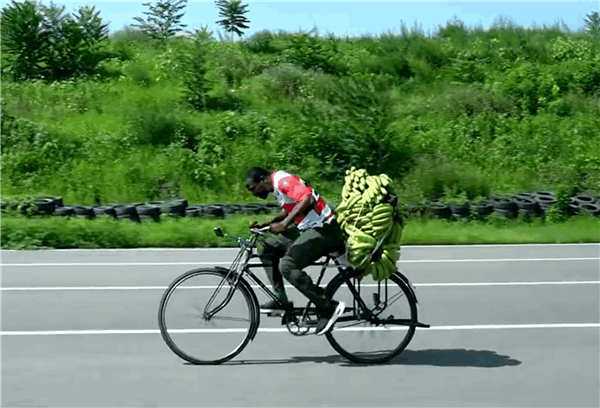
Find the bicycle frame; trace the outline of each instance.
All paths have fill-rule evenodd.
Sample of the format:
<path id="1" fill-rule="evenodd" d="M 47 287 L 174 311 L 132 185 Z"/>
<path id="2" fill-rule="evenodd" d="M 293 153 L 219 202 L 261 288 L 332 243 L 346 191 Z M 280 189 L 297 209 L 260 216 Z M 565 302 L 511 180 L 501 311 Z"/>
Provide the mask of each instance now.
<path id="1" fill-rule="evenodd" d="M 269 297 L 276 302 L 281 303 L 277 297 L 250 269 L 264 267 L 263 262 L 255 263 L 250 263 L 251 259 L 259 258 L 258 254 L 253 254 L 261 232 L 253 229 L 251 238 L 247 240 L 235 235 L 223 234 L 219 228 L 215 228 L 214 231 L 217 236 L 224 237 L 229 237 L 235 239 L 240 247 L 240 251 L 232 263 L 225 278 L 221 282 L 208 302 L 204 311 L 204 316 L 209 319 L 225 307 L 231 299 L 237 287 L 238 282 L 245 274 L 253 282 Z M 328 255 L 324 261 L 311 264 L 311 266 L 322 266 L 316 285 L 319 286 L 324 276 L 325 272 L 328 268 L 334 268 L 338 270 L 352 294 L 354 310 L 363 310 L 365 314 L 363 317 L 377 321 L 376 314 L 367 307 L 360 295 L 360 284 L 357 290 L 355 285 L 350 283 L 350 279 L 355 278 L 357 271 L 351 268 L 344 269 L 338 260 Z M 224 285 L 226 280 L 230 280 L 231 278 L 235 278 L 224 301 L 209 313 L 208 309 Z M 387 283 L 385 283 L 385 299 L 381 308 L 380 296 L 382 283 L 378 281 L 378 292 L 374 294 L 374 299 L 376 306 L 375 310 L 379 309 L 383 311 L 387 305 Z M 306 318 L 312 302 L 310 300 L 305 308 L 303 308 L 302 319 Z M 339 321 L 345 320 L 342 316 Z M 330 265 L 333 259 L 334 265 Z"/>

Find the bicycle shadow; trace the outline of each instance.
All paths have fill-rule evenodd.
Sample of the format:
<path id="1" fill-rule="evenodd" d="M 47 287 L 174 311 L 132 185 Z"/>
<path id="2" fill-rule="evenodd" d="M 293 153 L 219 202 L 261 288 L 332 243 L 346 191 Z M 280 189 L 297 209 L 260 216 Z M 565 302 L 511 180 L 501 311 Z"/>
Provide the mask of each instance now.
<path id="1" fill-rule="evenodd" d="M 492 368 L 521 365 L 521 361 L 514 359 L 509 356 L 501 355 L 496 352 L 488 350 L 444 349 L 429 349 L 425 350 L 405 350 L 398 356 L 383 365 L 425 365 L 445 367 L 471 367 Z M 289 359 L 263 360 L 235 360 L 227 362 L 222 365 L 262 365 L 283 364 L 306 363 L 320 363 L 335 364 L 345 367 L 354 367 L 377 366 L 381 368 L 382 364 L 366 364 L 354 363 L 339 355 L 331 355 L 322 357 L 293 357 Z"/>

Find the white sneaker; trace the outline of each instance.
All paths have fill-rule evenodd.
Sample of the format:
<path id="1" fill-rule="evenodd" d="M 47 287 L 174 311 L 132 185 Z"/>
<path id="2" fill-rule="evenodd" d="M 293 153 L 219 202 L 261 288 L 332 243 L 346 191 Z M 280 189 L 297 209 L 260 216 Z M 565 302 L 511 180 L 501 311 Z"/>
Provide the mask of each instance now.
<path id="1" fill-rule="evenodd" d="M 328 332 L 332 327 L 337 320 L 339 316 L 343 313 L 345 309 L 345 305 L 343 302 L 339 302 L 337 306 L 332 315 L 323 327 L 318 327 L 320 325 L 325 321 L 320 319 L 316 331 L 316 335 L 322 335 Z"/>

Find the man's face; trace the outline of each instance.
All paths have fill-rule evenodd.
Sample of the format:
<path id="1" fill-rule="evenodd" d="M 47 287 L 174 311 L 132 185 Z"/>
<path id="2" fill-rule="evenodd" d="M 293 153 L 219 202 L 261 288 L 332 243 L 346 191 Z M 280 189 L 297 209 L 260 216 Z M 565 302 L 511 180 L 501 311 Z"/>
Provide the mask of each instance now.
<path id="1" fill-rule="evenodd" d="M 269 191 L 264 181 L 261 180 L 260 182 L 255 182 L 251 180 L 247 180 L 246 185 L 249 192 L 253 194 L 253 195 L 262 199 L 266 199 L 268 197 Z"/>

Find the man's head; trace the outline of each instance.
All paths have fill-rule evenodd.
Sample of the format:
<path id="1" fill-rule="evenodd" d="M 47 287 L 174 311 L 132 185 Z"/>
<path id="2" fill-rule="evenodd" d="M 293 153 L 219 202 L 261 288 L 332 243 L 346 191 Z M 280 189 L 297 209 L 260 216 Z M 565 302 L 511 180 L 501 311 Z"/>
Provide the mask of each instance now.
<path id="1" fill-rule="evenodd" d="M 274 191 L 270 178 L 270 173 L 266 170 L 259 167 L 255 167 L 250 169 L 247 173 L 246 182 L 246 186 L 248 190 L 255 196 L 263 199 L 267 198 L 269 193 Z"/>

